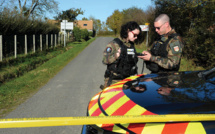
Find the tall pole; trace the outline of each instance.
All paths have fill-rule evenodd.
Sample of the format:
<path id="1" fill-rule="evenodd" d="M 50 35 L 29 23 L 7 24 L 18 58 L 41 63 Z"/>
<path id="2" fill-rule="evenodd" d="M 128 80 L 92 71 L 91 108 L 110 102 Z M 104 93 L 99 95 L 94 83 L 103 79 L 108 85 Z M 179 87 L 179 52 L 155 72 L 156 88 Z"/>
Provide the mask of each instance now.
<path id="1" fill-rule="evenodd" d="M 146 27 L 147 34 L 147 38 L 146 45 L 148 48 L 148 37 L 149 39 L 148 35 L 149 31 L 149 27 L 150 23 L 145 23 L 145 24 L 147 28 Z"/>
<path id="2" fill-rule="evenodd" d="M 2 35 L 0 35 L 0 61 L 4 60 L 3 59 L 3 46 Z"/>
<path id="3" fill-rule="evenodd" d="M 17 58 L 17 35 L 14 35 L 14 57 Z"/>
<path id="4" fill-rule="evenodd" d="M 148 48 L 148 30 L 147 33 L 147 38 L 146 45 Z"/>
<path id="5" fill-rule="evenodd" d="M 27 35 L 25 35 L 25 55 L 27 55 Z"/>
<path id="6" fill-rule="evenodd" d="M 64 20 L 65 24 L 64 31 L 64 48 L 66 45 L 66 20 Z"/>

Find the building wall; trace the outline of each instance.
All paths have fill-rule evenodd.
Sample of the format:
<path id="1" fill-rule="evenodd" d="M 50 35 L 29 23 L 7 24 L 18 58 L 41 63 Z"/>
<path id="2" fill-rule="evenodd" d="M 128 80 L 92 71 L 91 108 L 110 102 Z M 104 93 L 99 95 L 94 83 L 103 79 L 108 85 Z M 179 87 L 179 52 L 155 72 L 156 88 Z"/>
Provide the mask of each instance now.
<path id="1" fill-rule="evenodd" d="M 93 21 L 91 20 L 79 20 L 75 23 L 82 29 L 87 29 L 89 31 L 93 31 Z"/>
<path id="2" fill-rule="evenodd" d="M 89 31 L 93 31 L 93 20 L 77 20 L 76 22 L 75 20 L 73 24 L 77 26 L 77 25 L 82 29 L 87 29 Z M 62 27 L 58 24 L 62 22 L 55 20 L 48 20 L 48 23 L 53 24 L 59 25 L 60 29 Z"/>

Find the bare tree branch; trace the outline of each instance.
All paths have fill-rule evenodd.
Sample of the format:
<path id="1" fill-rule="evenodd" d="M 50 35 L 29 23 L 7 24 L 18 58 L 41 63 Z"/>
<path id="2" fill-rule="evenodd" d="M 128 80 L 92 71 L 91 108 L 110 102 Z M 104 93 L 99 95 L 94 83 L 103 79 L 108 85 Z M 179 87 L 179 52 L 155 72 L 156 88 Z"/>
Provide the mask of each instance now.
<path id="1" fill-rule="evenodd" d="M 5 0 L 2 0 L 2 2 L 0 4 L 1 7 L 5 2 Z"/>
<path id="2" fill-rule="evenodd" d="M 21 16 L 23 13 L 23 9 L 26 5 L 27 0 L 25 0 L 23 6 L 21 0 L 18 0 L 20 11 Z"/>
<path id="3" fill-rule="evenodd" d="M 28 17 L 33 13 L 35 9 L 39 4 L 39 0 L 32 0 L 32 3 L 30 9 L 29 9 L 27 17 Z"/>
<path id="4" fill-rule="evenodd" d="M 57 11 L 58 9 L 58 3 L 54 0 L 18 0 L 20 12 L 21 15 L 23 15 L 28 18 L 29 17 L 34 14 L 36 14 L 46 12 L 50 12 Z M 22 6 L 22 2 L 24 2 L 24 3 Z"/>

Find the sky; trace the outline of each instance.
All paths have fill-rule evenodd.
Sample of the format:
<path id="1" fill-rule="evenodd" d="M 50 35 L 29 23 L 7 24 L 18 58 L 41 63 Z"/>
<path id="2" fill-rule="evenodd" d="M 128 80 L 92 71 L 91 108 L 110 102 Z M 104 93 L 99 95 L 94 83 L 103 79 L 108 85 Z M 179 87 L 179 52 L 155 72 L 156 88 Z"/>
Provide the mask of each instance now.
<path id="1" fill-rule="evenodd" d="M 81 10 L 85 12 L 84 13 L 83 15 L 78 15 L 77 20 L 82 20 L 83 16 L 84 17 L 89 19 L 89 17 L 94 17 L 95 19 L 99 19 L 103 22 L 106 22 L 106 19 L 113 14 L 114 10 L 118 9 L 120 11 L 133 7 L 136 7 L 141 9 L 145 11 L 146 9 L 147 11 L 148 6 L 153 6 L 151 0 L 54 0 L 57 1 L 59 4 L 59 11 L 63 11 L 67 10 L 71 8 L 75 8 L 76 9 L 81 8 Z"/>

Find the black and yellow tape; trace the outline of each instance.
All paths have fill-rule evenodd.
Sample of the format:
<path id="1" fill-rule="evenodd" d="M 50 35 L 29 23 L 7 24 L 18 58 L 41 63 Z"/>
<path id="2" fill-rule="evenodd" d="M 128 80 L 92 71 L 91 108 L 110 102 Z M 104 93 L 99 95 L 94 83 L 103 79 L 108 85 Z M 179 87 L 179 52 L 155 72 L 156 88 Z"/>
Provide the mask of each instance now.
<path id="1" fill-rule="evenodd" d="M 18 118 L 4 119 L 0 119 L 0 128 L 12 128 L 31 127 L 41 127 L 58 126 L 79 125 L 100 124 L 107 124 L 114 123 L 112 124 L 123 123 L 139 123 L 160 122 L 174 122 L 195 121 L 215 121 L 215 114 L 173 114 L 171 115 L 140 115 L 134 116 L 136 115 L 124 116 L 101 116 L 81 117 L 51 117 L 31 118 Z"/>

